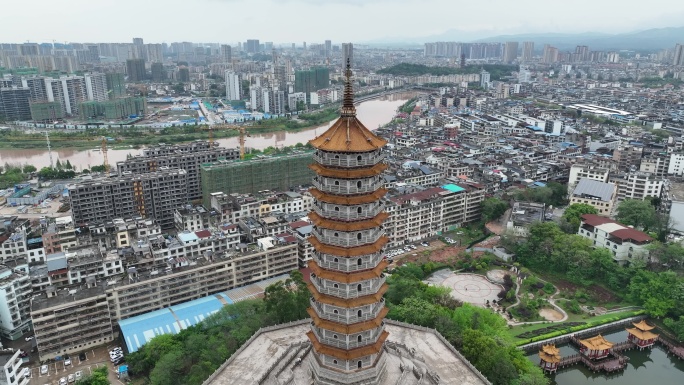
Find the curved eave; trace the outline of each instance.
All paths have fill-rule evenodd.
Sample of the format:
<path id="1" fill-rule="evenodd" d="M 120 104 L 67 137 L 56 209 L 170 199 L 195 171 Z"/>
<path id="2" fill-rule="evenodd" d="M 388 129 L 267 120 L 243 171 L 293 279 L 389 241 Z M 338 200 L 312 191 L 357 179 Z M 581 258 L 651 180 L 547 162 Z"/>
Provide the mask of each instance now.
<path id="1" fill-rule="evenodd" d="M 381 148 L 388 142 L 377 136 L 363 125 L 356 116 L 349 116 L 347 117 L 341 117 L 325 132 L 319 136 L 309 141 L 312 146 L 321 150 L 337 152 L 352 152 L 352 153 L 373 151 Z"/>
<path id="2" fill-rule="evenodd" d="M 340 298 L 319 293 L 316 288 L 312 283 L 307 283 L 307 286 L 315 301 L 330 305 L 345 308 L 351 308 L 364 306 L 380 302 L 384 294 L 388 289 L 388 285 L 385 283 L 381 286 L 376 293 L 365 296 L 349 299 Z"/>
<path id="3" fill-rule="evenodd" d="M 354 247 L 348 247 L 332 246 L 321 242 L 314 236 L 307 238 L 307 239 L 317 252 L 343 257 L 355 257 L 363 255 L 373 254 L 379 252 L 389 242 L 389 238 L 386 236 L 379 237 L 378 240 L 373 243 Z"/>
<path id="4" fill-rule="evenodd" d="M 348 325 L 343 324 L 327 320 L 319 317 L 315 310 L 312 307 L 307 308 L 307 312 L 311 318 L 315 326 L 327 330 L 333 331 L 338 333 L 350 335 L 370 330 L 375 329 L 381 326 L 385 316 L 389 313 L 389 308 L 383 307 L 375 318 L 366 321 Z"/>
<path id="5" fill-rule="evenodd" d="M 346 273 L 329 270 L 319 267 L 315 261 L 312 260 L 308 262 L 308 266 L 315 275 L 321 278 L 335 281 L 337 282 L 349 284 L 376 278 L 380 278 L 383 271 L 389 264 L 386 260 L 382 260 L 375 268 L 351 273 Z"/>
<path id="6" fill-rule="evenodd" d="M 387 212 L 382 212 L 370 219 L 360 221 L 348 222 L 344 222 L 328 219 L 321 216 L 315 212 L 312 212 L 307 215 L 315 226 L 338 231 L 355 231 L 371 229 L 381 226 L 389 216 Z"/>
<path id="7" fill-rule="evenodd" d="M 379 175 L 389 167 L 386 163 L 378 163 L 371 167 L 367 167 L 355 169 L 338 169 L 326 167 L 318 163 L 314 163 L 307 166 L 319 175 L 326 177 L 349 179 L 354 179 L 370 177 Z"/>
<path id="8" fill-rule="evenodd" d="M 307 336 L 312 343 L 313 349 L 318 353 L 344 360 L 352 360 L 371 355 L 377 354 L 382 350 L 383 345 L 389 334 L 387 331 L 383 331 L 383 332 L 375 343 L 365 346 L 349 350 L 329 346 L 319 342 L 313 332 L 307 332 Z"/>

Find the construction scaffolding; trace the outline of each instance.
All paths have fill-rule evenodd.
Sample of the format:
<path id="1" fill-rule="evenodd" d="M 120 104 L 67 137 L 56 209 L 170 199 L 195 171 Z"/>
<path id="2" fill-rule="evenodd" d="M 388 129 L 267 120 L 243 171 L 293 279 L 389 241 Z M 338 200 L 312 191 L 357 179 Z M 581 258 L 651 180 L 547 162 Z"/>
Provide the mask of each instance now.
<path id="1" fill-rule="evenodd" d="M 210 206 L 211 193 L 217 192 L 232 193 L 256 193 L 263 190 L 271 190 L 288 191 L 292 187 L 311 184 L 314 173 L 308 166 L 312 161 L 312 152 L 308 151 L 288 155 L 274 156 L 267 156 L 245 161 L 221 161 L 202 165 L 200 170 L 203 199 L 206 208 Z"/>
<path id="2" fill-rule="evenodd" d="M 147 108 L 145 98 L 127 97 L 125 98 L 115 99 L 103 102 L 97 102 L 93 101 L 81 103 L 79 109 L 80 118 L 84 120 L 101 119 L 99 118 L 110 119 L 125 119 L 134 116 L 144 116 Z"/>

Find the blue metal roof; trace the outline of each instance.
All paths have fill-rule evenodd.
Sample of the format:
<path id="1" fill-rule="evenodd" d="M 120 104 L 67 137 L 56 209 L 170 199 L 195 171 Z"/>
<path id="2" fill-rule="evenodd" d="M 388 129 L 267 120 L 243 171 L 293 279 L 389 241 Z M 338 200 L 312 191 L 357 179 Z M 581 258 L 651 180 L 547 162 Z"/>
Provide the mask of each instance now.
<path id="1" fill-rule="evenodd" d="M 442 188 L 452 192 L 457 192 L 464 191 L 465 189 L 457 185 L 453 184 L 447 184 L 442 186 Z"/>
<path id="2" fill-rule="evenodd" d="M 173 306 L 126 319 L 118 322 L 122 332 L 125 343 L 129 352 L 135 352 L 156 336 L 166 334 L 177 334 L 182 330 L 199 323 L 209 316 L 215 313 L 223 306 L 243 300 L 256 298 L 262 295 L 266 287 L 278 281 L 283 281 L 290 276 L 285 274 L 248 285 Z"/>

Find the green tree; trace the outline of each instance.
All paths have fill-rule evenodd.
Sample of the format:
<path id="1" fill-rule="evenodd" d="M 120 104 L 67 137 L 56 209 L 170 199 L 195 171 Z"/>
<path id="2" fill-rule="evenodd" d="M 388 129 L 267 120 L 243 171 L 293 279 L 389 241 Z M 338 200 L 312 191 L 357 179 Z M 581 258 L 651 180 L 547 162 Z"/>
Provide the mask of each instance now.
<path id="1" fill-rule="evenodd" d="M 74 169 L 73 168 L 72 165 L 68 159 L 67 160 L 65 165 L 65 169 L 70 170 Z"/>
<path id="2" fill-rule="evenodd" d="M 664 324 L 674 332 L 680 342 L 684 340 L 684 316 L 680 316 L 677 320 L 670 318 L 664 319 Z"/>
<path id="3" fill-rule="evenodd" d="M 657 220 L 656 211 L 649 201 L 632 199 L 628 199 L 623 201 L 618 205 L 616 219 L 623 224 L 637 228 L 642 228 L 646 231 L 655 225 Z"/>
<path id="4" fill-rule="evenodd" d="M 482 216 L 484 221 L 488 222 L 499 218 L 505 213 L 509 206 L 508 203 L 500 199 L 492 197 L 485 199 L 482 203 Z"/>
<path id="5" fill-rule="evenodd" d="M 592 206 L 587 204 L 581 203 L 576 203 L 569 206 L 565 211 L 562 218 L 568 222 L 574 228 L 574 232 L 578 231 L 581 221 L 581 215 L 586 214 L 598 214 L 598 210 Z"/>
<path id="6" fill-rule="evenodd" d="M 37 171 L 37 169 L 35 166 L 26 164 L 28 165 L 24 165 L 23 169 L 23 173 L 27 174 L 32 173 Z"/>
<path id="7" fill-rule="evenodd" d="M 307 317 L 306 309 L 308 308 L 310 295 L 307 287 L 303 279 L 302 273 L 296 270 L 290 273 L 290 277 L 284 281 L 280 281 L 266 288 L 264 301 L 266 306 L 266 310 L 273 313 L 279 323 L 288 322 L 303 319 Z"/>
<path id="8" fill-rule="evenodd" d="M 55 168 L 58 170 L 62 170 L 63 167 L 61 162 L 58 158 L 55 165 Z"/>
<path id="9" fill-rule="evenodd" d="M 107 365 L 102 367 L 98 368 L 92 370 L 92 374 L 83 378 L 75 383 L 75 385 L 109 385 L 111 384 L 108 379 L 108 369 Z"/>

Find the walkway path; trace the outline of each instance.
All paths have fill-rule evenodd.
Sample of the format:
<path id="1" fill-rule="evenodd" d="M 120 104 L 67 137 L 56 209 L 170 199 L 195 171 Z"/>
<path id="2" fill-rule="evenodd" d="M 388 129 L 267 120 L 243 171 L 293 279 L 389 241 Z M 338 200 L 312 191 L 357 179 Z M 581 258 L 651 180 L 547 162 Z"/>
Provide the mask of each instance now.
<path id="1" fill-rule="evenodd" d="M 558 323 L 567 321 L 568 317 L 567 312 L 555 303 L 555 296 L 559 294 L 560 290 L 554 285 L 554 287 L 556 290 L 553 295 L 550 296 L 547 301 L 555 310 L 562 314 L 562 318 L 560 320 L 552 321 L 547 320 L 526 322 L 516 322 L 513 320 L 507 320 L 508 325 L 515 326 L 536 324 L 545 323 Z M 516 302 L 507 308 L 509 309 L 519 305 L 520 303 L 519 293 L 522 283 L 518 283 L 516 286 L 516 293 L 515 291 Z M 548 282 L 540 278 L 536 278 L 541 282 L 548 283 Z"/>

